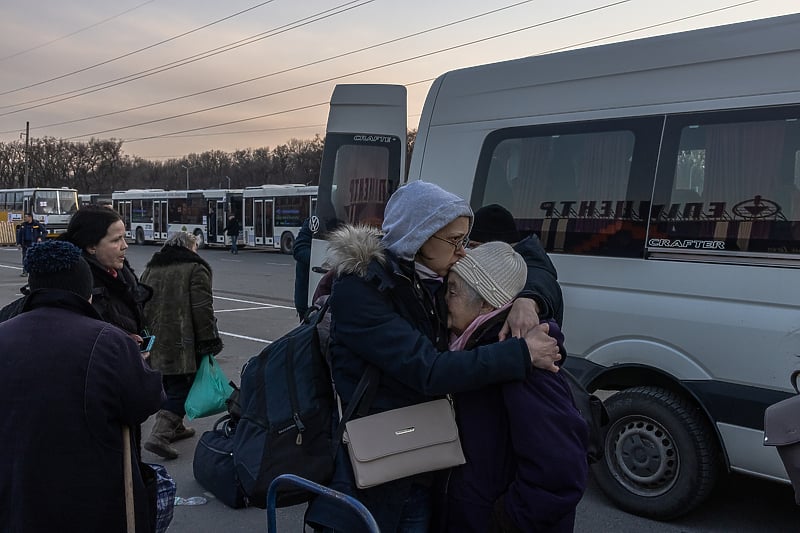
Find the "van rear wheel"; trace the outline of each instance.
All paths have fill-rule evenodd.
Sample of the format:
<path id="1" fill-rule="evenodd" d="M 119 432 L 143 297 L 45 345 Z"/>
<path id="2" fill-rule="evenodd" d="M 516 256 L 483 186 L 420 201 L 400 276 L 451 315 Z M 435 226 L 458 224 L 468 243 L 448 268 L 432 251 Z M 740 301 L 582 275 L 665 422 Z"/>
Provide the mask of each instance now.
<path id="1" fill-rule="evenodd" d="M 721 472 L 721 453 L 711 426 L 700 409 L 687 399 L 669 390 L 655 387 L 636 387 L 618 392 L 605 401 L 610 420 L 605 433 L 603 458 L 593 466 L 594 477 L 603 491 L 618 507 L 627 512 L 656 520 L 671 520 L 688 513 L 699 505 L 710 495 Z"/>

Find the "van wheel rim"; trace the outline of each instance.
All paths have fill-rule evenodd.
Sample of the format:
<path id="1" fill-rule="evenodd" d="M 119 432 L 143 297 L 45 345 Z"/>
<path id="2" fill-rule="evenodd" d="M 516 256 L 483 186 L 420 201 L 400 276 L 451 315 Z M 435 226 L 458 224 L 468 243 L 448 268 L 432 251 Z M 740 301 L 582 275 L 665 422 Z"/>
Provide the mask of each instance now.
<path id="1" fill-rule="evenodd" d="M 611 470 L 617 480 L 629 491 L 639 496 L 650 497 L 660 496 L 668 492 L 676 483 L 680 467 L 680 461 L 674 440 L 664 427 L 653 420 L 645 417 L 638 416 L 621 419 L 611 428 L 608 435 L 613 441 L 608 452 L 611 456 L 608 461 Z"/>

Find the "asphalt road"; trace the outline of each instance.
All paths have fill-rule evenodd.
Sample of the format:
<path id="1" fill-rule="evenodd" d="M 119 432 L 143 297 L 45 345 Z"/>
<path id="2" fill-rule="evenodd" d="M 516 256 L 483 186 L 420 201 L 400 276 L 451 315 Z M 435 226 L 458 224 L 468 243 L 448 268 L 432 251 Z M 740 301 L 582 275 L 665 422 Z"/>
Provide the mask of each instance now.
<path id="1" fill-rule="evenodd" d="M 290 255 L 243 249 L 236 257 L 221 249 L 206 249 L 199 252 L 212 265 L 216 315 L 225 346 L 218 359 L 228 377 L 237 381 L 242 365 L 272 340 L 291 329 L 296 323 L 293 301 L 294 263 Z M 788 486 L 736 475 L 723 479 L 710 500 L 699 510 L 675 522 L 661 523 L 630 515 L 616 509 L 592 483 L 578 508 L 575 533 L 615 532 L 688 533 L 800 532 L 800 510 L 794 503 L 792 490 Z M 212 497 L 192 477 L 192 458 L 197 438 L 175 443 L 181 454 L 177 460 L 165 461 L 145 451 L 144 461 L 164 464 L 177 482 L 177 494 L 184 497 L 205 496 L 209 501 L 204 506 L 177 506 L 170 531 L 174 533 L 201 533 L 266 531 L 266 511 L 255 508 L 232 510 Z M 22 284 L 20 254 L 15 247 L 0 247 L 0 307 L 15 299 Z M 278 510 L 278 532 L 302 532 L 303 505 Z M 128 249 L 128 257 L 137 274 L 141 271 L 158 246 L 133 246 Z M 199 433 L 210 429 L 217 416 L 191 421 Z M 152 418 L 144 426 L 145 435 L 151 428 Z"/>

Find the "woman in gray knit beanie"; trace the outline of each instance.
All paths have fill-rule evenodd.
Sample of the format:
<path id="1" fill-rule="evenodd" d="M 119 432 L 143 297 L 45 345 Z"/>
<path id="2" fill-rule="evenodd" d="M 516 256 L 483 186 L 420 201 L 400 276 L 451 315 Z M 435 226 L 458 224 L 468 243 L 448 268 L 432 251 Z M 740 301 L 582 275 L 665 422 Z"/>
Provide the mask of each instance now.
<path id="1" fill-rule="evenodd" d="M 375 228 L 343 225 L 329 237 L 328 263 L 336 274 L 330 297 L 331 320 L 329 353 L 333 378 L 344 412 L 350 402 L 358 402 L 358 413 L 374 413 L 421 403 L 448 393 L 481 388 L 494 383 L 524 380 L 535 364 L 556 372 L 555 362 L 560 358 L 555 342 L 542 331 L 534 330 L 523 338 L 514 338 L 472 351 L 447 352 L 446 308 L 442 282 L 452 265 L 465 256 L 464 248 L 471 226 L 472 212 L 467 202 L 431 183 L 414 181 L 398 189 L 386 204 L 382 236 Z M 432 509 L 433 472 L 423 473 L 364 489 L 357 489 L 345 446 L 339 446 L 335 472 L 330 487 L 358 498 L 372 513 L 382 531 L 427 531 Z M 309 508 L 305 519 L 317 530 L 331 529 L 353 533 L 365 531 L 359 520 L 343 513 L 329 501 L 316 499 Z M 373 394 L 363 401 L 356 394 L 357 384 L 368 371 L 378 370 L 379 378 Z"/>
<path id="2" fill-rule="evenodd" d="M 576 507 L 585 491 L 588 475 L 587 451 L 588 429 L 586 422 L 575 406 L 568 384 L 562 375 L 534 368 L 524 381 L 490 385 L 478 390 L 457 392 L 453 398 L 466 464 L 454 468 L 450 474 L 443 506 L 438 514 L 443 517 L 445 533 L 497 531 L 543 531 L 564 533 L 573 531 Z M 452 332 L 449 350 L 467 350 L 495 344 L 513 299 L 525 286 L 527 269 L 524 259 L 508 243 L 495 241 L 467 251 L 466 255 L 453 266 L 447 282 L 448 323 Z M 564 338 L 556 322 L 551 320 L 537 326 L 556 340 L 562 351 Z"/>

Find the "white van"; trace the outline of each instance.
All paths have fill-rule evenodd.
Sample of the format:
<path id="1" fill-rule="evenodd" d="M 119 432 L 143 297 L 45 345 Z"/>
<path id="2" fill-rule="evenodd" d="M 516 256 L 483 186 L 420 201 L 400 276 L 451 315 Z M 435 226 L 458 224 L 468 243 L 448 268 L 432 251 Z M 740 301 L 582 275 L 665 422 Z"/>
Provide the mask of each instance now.
<path id="1" fill-rule="evenodd" d="M 789 396 L 789 374 L 800 365 L 800 42 L 800 14 L 762 20 L 528 58 L 448 72 L 432 83 L 420 121 L 407 180 L 424 179 L 469 199 L 474 209 L 497 202 L 511 211 L 523 233 L 538 233 L 557 268 L 565 299 L 564 331 L 569 355 L 566 364 L 592 390 L 618 391 L 605 401 L 612 418 L 607 430 L 604 460 L 594 466 L 594 476 L 604 491 L 622 510 L 665 521 L 691 511 L 705 499 L 725 470 L 789 482 L 775 449 L 763 445 L 764 408 Z M 383 203 L 401 182 L 405 141 L 405 90 L 389 86 L 340 86 L 332 99 L 318 203 L 321 240 L 330 226 L 341 221 L 380 224 Z M 324 258 L 324 240 L 316 241 L 311 262 L 318 270 Z M 363 100 L 360 107 L 346 96 L 358 93 Z"/>

